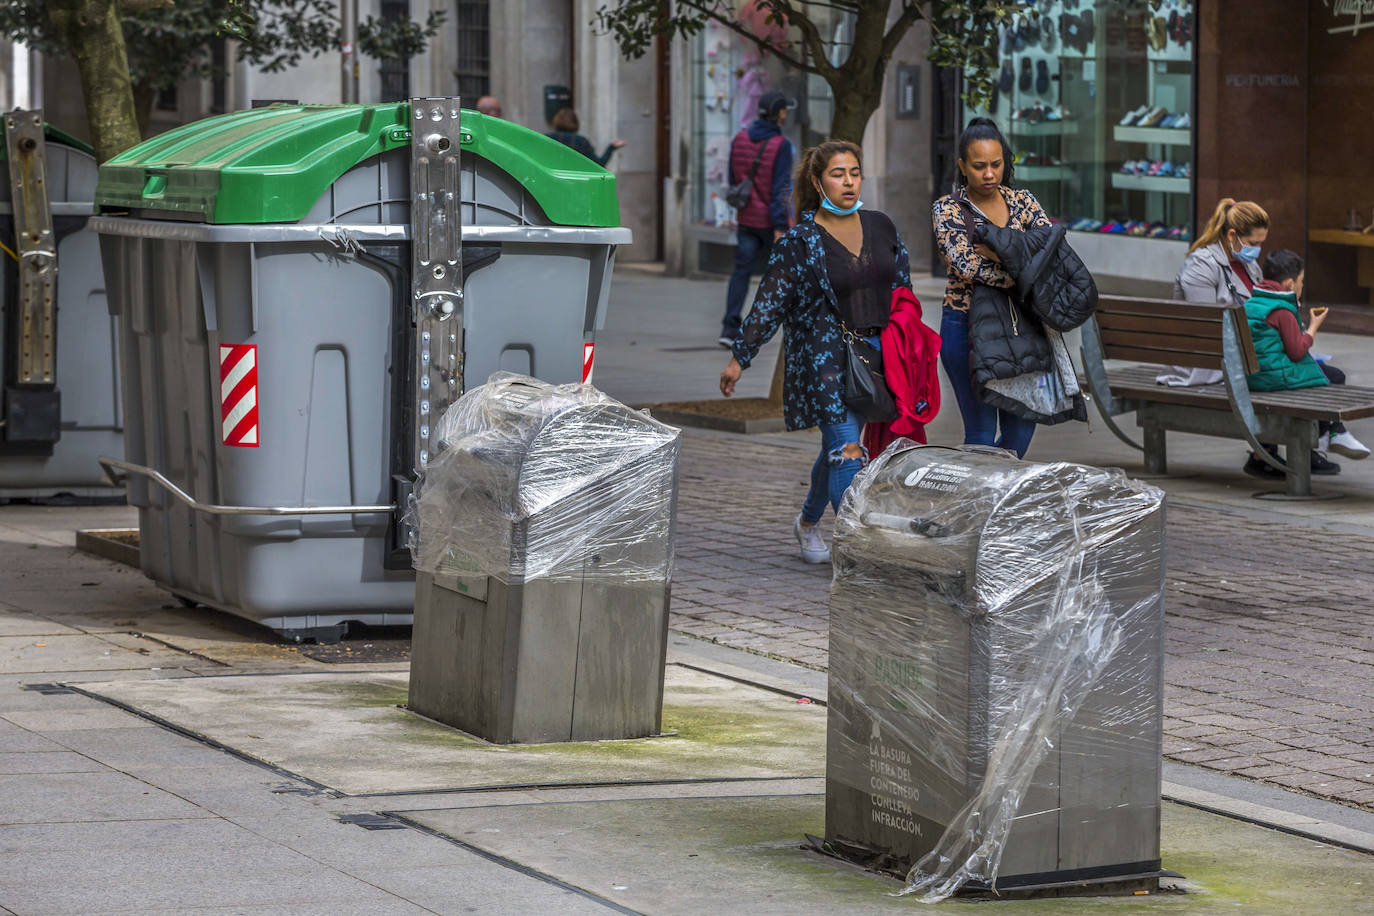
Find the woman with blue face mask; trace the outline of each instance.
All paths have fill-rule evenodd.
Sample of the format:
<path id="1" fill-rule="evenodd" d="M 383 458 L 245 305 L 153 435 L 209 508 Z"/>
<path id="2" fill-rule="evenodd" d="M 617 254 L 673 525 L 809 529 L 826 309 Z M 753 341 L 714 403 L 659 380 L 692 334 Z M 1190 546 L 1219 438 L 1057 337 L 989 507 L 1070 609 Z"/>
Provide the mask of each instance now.
<path id="1" fill-rule="evenodd" d="M 861 443 L 864 420 L 846 405 L 843 396 L 847 360 L 844 339 L 846 331 L 880 347 L 880 334 L 889 322 L 893 293 L 898 286 L 910 289 L 909 256 L 890 218 L 878 211 L 861 209 L 862 153 L 857 145 L 843 141 L 827 141 L 803 153 L 794 182 L 795 225 L 776 241 L 750 311 L 731 344 L 732 358 L 719 377 L 721 394 L 730 398 L 742 373 L 780 327 L 784 328 L 784 418 L 789 431 L 819 426 L 823 440 L 812 470 L 809 492 L 792 526 L 805 563 L 829 563 L 829 550 L 816 527 L 828 505 L 837 510 L 845 491 L 868 457 Z"/>
<path id="2" fill-rule="evenodd" d="M 1255 284 L 1263 279 L 1258 260 L 1269 230 L 1270 220 L 1265 210 L 1256 202 L 1222 199 L 1190 248 L 1188 256 L 1175 280 L 1173 298 L 1194 302 L 1243 304 L 1250 296 Z"/>

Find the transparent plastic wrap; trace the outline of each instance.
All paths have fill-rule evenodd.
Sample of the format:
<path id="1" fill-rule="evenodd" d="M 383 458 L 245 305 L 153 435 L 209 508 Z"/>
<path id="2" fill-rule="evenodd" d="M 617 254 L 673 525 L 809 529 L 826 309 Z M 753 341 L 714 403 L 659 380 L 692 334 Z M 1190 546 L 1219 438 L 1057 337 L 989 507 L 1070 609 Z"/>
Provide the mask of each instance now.
<path id="1" fill-rule="evenodd" d="M 1163 634 L 1164 494 L 1119 472 L 1065 463 L 1032 464 L 1003 453 L 921 446 L 899 439 L 863 472 L 845 498 L 836 522 L 831 613 L 826 837 L 834 848 L 885 860 L 887 867 L 909 870 L 905 893 L 920 892 L 927 903 L 944 899 L 966 885 L 999 891 L 1158 878 Z"/>
<path id="2" fill-rule="evenodd" d="M 432 574 L 489 576 L 507 583 L 539 579 L 608 579 L 622 582 L 670 580 L 680 431 L 627 407 L 588 385 L 551 385 L 529 377 L 500 372 L 453 404 L 435 427 L 439 449 L 416 488 L 407 513 L 414 568 Z M 667 543 L 668 550 L 640 547 Z"/>

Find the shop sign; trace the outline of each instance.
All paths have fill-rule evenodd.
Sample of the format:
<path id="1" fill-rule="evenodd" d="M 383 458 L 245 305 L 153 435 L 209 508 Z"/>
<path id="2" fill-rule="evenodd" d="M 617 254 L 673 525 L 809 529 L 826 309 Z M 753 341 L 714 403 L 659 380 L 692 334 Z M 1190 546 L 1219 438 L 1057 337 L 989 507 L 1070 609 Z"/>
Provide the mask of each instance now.
<path id="1" fill-rule="evenodd" d="M 1300 76 L 1296 74 L 1261 74 L 1250 73 L 1246 74 L 1226 74 L 1225 83 L 1228 88 L 1300 88 L 1302 84 Z"/>
<path id="2" fill-rule="evenodd" d="M 1374 30 L 1374 0 L 1323 0 L 1324 5 L 1329 8 L 1337 19 L 1349 19 L 1353 21 L 1332 26 L 1327 29 L 1329 34 L 1347 34 L 1354 36 L 1366 29 Z"/>

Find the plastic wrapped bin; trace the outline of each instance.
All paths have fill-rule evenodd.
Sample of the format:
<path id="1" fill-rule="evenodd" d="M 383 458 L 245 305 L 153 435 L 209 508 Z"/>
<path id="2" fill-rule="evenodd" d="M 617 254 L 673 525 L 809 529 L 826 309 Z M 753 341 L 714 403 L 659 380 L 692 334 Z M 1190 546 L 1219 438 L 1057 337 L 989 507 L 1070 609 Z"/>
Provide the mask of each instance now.
<path id="1" fill-rule="evenodd" d="M 1007 455 L 915 445 L 900 439 L 858 478 L 841 506 L 833 547 L 835 570 L 831 600 L 826 836 L 833 849 L 878 858 L 897 870 L 909 870 L 909 887 L 937 900 L 964 885 L 1008 891 L 1126 881 L 1154 887 L 1160 874 L 1160 799 L 1162 722 L 1164 494 L 1115 472 L 1069 464 L 1032 464 Z"/>
<path id="2" fill-rule="evenodd" d="M 96 458 L 102 455 L 123 456 L 123 443 L 115 319 L 108 312 L 97 235 L 87 227 L 94 208 L 97 168 L 91 147 L 49 125 L 44 125 L 46 183 L 57 253 L 56 388 L 60 396 L 60 427 L 53 438 L 22 440 L 8 422 L 0 426 L 0 499 L 47 497 L 62 493 L 83 497 L 117 496 L 121 491 L 112 487 Z M 13 365 L 16 327 L 9 313 L 17 295 L 18 270 L 10 255 L 0 254 L 0 387 L 14 387 Z M 7 176 L 0 183 L 0 238 L 14 250 L 13 206 L 10 182 Z M 7 421 L 6 398 L 0 398 L 0 421 Z M 7 170 L 5 142 L 0 138 L 0 160 Z"/>
<path id="3" fill-rule="evenodd" d="M 551 386 L 526 377 L 498 374 L 449 409 L 439 427 L 440 449 L 419 484 L 415 506 L 417 579 L 409 706 L 419 713 L 499 744 L 645 737 L 660 731 L 681 433 L 584 385 Z"/>
<path id="4" fill-rule="evenodd" d="M 96 219 L 123 347 L 130 503 L 139 508 L 143 571 L 157 583 L 179 595 L 259 621 L 291 638 L 337 639 L 347 622 L 410 624 L 415 579 L 392 506 L 403 504 L 412 478 L 415 415 L 410 223 L 410 104 L 343 106 L 276 106 L 215 117 L 161 134 L 101 165 Z M 631 239 L 619 223 L 614 176 L 560 143 L 509 122 L 463 110 L 458 198 L 462 229 L 461 353 L 451 382 L 475 386 L 499 368 L 528 372 L 557 383 L 583 380 L 586 352 L 604 318 L 615 248 Z M 332 515 L 261 511 L 296 507 L 339 507 Z M 148 476 L 156 472 L 187 494 L 185 501 Z"/>

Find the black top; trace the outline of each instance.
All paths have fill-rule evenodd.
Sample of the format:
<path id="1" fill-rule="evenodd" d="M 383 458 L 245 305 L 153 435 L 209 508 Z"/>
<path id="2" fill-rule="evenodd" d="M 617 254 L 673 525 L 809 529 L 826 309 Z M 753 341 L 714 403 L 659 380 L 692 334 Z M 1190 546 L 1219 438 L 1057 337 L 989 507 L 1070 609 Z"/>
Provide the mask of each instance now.
<path id="1" fill-rule="evenodd" d="M 552 131 L 546 135 L 581 153 L 604 168 L 615 151 L 615 147 L 608 144 L 605 151 L 601 156 L 597 156 L 591 143 L 584 135 L 563 131 Z"/>
<path id="2" fill-rule="evenodd" d="M 836 295 L 841 319 L 850 330 L 856 331 L 885 328 L 889 321 L 892 293 L 897 274 L 895 253 L 898 243 L 889 221 L 871 219 L 867 213 L 859 211 L 864 239 L 857 257 L 819 225 L 826 255 L 826 267 L 831 285 Z"/>

